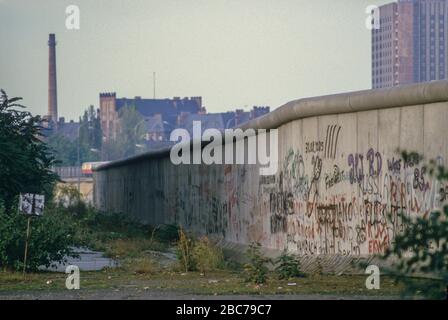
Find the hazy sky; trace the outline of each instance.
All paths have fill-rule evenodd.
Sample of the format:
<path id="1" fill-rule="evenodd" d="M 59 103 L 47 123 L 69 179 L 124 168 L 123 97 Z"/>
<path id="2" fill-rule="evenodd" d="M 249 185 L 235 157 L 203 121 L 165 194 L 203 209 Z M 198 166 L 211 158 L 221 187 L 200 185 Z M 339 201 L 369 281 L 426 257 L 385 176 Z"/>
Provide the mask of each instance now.
<path id="1" fill-rule="evenodd" d="M 209 112 L 218 112 L 239 107 L 249 108 L 254 105 L 269 105 L 273 109 L 291 100 L 304 97 L 370 88 L 371 57 L 370 32 L 365 26 L 367 5 L 392 2 L 385 0 L 121 0 L 0 0 L 0 88 L 4 88 L 10 96 L 22 96 L 33 113 L 47 114 L 48 33 L 56 33 L 59 116 L 75 120 L 87 106 L 99 104 L 99 92 L 115 91 L 119 97 L 153 97 L 153 71 L 157 74 L 156 94 L 158 98 L 178 96 L 201 96 Z M 80 7 L 81 30 L 67 30 L 65 26 L 65 8 L 72 3 Z"/>

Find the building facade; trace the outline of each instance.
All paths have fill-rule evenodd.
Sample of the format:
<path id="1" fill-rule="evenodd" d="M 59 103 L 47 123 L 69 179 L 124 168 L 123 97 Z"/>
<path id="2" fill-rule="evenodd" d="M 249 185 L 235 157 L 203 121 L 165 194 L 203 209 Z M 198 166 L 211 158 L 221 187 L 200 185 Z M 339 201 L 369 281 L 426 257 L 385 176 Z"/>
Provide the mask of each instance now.
<path id="1" fill-rule="evenodd" d="M 104 142 L 115 140 L 120 131 L 120 111 L 121 109 L 133 106 L 144 120 L 145 128 L 145 139 L 148 145 L 165 145 L 169 140 L 171 131 L 177 128 L 184 128 L 190 131 L 192 127 L 193 121 L 201 121 L 204 130 L 210 128 L 221 129 L 231 128 L 270 112 L 270 108 L 265 106 L 254 106 L 251 111 L 245 111 L 241 109 L 222 113 L 207 113 L 205 107 L 203 106 L 201 97 L 182 98 L 176 97 L 172 99 L 144 99 L 140 97 L 131 98 L 117 98 L 116 93 L 100 93 L 100 119 Z"/>
<path id="2" fill-rule="evenodd" d="M 167 124 L 175 127 L 179 116 L 184 113 L 191 114 L 197 114 L 202 112 L 202 97 L 183 98 L 175 97 L 172 99 L 144 99 L 140 97 L 130 98 L 117 98 L 115 93 L 100 93 L 100 113 L 101 125 L 105 142 L 111 140 L 115 140 L 119 131 L 119 113 L 122 108 L 134 106 L 142 117 L 150 122 L 154 119 L 162 119 Z"/>
<path id="3" fill-rule="evenodd" d="M 395 3 L 391 3 L 380 7 L 379 20 L 379 29 L 372 29 L 372 88 L 382 88 L 414 83 L 446 79 L 448 74 L 447 65 L 448 61 L 446 36 L 448 23 L 448 0 L 400 0 Z"/>

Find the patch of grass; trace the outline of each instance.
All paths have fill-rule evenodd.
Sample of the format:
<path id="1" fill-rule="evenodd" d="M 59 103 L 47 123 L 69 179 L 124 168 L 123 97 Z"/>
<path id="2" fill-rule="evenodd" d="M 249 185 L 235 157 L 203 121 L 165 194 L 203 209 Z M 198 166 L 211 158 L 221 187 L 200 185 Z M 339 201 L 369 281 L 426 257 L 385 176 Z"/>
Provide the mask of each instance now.
<path id="1" fill-rule="evenodd" d="M 122 290 L 133 287 L 150 290 L 162 290 L 192 294 L 217 295 L 240 295 L 244 294 L 253 295 L 297 294 L 302 295 L 329 295 L 349 297 L 370 297 L 374 298 L 389 297 L 399 298 L 404 289 L 403 285 L 395 282 L 393 278 L 386 276 L 381 276 L 381 290 L 368 290 L 365 286 L 365 275 L 345 275 L 338 276 L 332 275 L 311 275 L 305 278 L 298 278 L 287 280 L 280 280 L 269 276 L 265 284 L 244 283 L 242 273 L 223 270 L 211 272 L 204 275 L 199 272 L 182 273 L 156 269 L 154 273 L 146 266 L 146 262 L 142 262 L 143 268 L 137 268 L 132 272 L 126 268 L 108 269 L 97 272 L 81 272 L 81 290 L 95 290 L 99 289 Z M 0 272 L 0 292 L 13 291 L 26 291 L 65 290 L 66 274 L 45 272 L 28 274 L 25 279 L 19 273 Z M 428 284 L 434 283 L 433 280 L 421 279 L 415 279 L 416 282 Z M 421 297 L 418 293 L 414 293 L 410 298 Z M 287 284 L 296 283 L 292 286 Z"/>
<path id="2" fill-rule="evenodd" d="M 154 274 L 160 270 L 160 269 L 156 263 L 151 259 L 147 257 L 143 257 L 135 259 L 129 260 L 128 260 L 123 263 L 125 270 L 131 272 L 135 274 Z"/>
<path id="3" fill-rule="evenodd" d="M 0 273 L 0 291 L 11 290 L 46 290 L 60 288 L 65 288 L 65 275 L 60 273 L 28 273 L 24 276 L 21 272 L 8 272 L 4 271 Z"/>
<path id="4" fill-rule="evenodd" d="M 84 229 L 90 232 L 90 236 L 95 240 L 102 242 L 119 239 L 128 238 L 149 238 L 151 233 L 151 227 L 135 221 L 127 215 L 123 214 L 105 214 L 93 210 L 81 218 L 81 221 Z"/>
<path id="5" fill-rule="evenodd" d="M 130 239 L 117 239 L 108 241 L 105 245 L 106 249 L 104 253 L 106 256 L 115 259 L 130 257 L 137 257 L 141 253 L 142 249 L 142 242 L 138 240 Z"/>
<path id="6" fill-rule="evenodd" d="M 152 241 L 148 239 L 142 238 L 137 239 L 132 238 L 128 239 L 118 239 L 107 241 L 103 243 L 105 256 L 115 259 L 132 258 L 137 258 L 141 256 L 144 252 L 149 250 L 162 251 L 166 250 L 168 247 L 167 245 L 157 241 Z"/>
<path id="7" fill-rule="evenodd" d="M 179 230 L 179 239 L 176 245 L 176 251 L 180 269 L 184 272 L 193 271 L 207 272 L 222 269 L 224 269 L 227 265 L 224 259 L 224 255 L 222 249 L 217 246 L 208 237 L 204 236 L 197 239 L 191 235 L 186 233 L 181 227 Z"/>
<path id="8" fill-rule="evenodd" d="M 95 272 L 81 272 L 81 290 L 95 290 L 99 289 L 118 290 L 134 287 L 147 290 L 169 290 L 175 292 L 210 295 L 247 294 L 251 295 L 262 294 L 285 294 L 384 297 L 400 297 L 404 288 L 403 284 L 395 282 L 393 278 L 381 275 L 381 290 L 367 290 L 365 284 L 366 276 L 332 275 L 319 274 L 321 266 L 316 274 L 301 279 L 295 271 L 300 270 L 294 259 L 286 258 L 276 263 L 282 267 L 276 272 L 269 272 L 265 265 L 271 261 L 261 255 L 259 248 L 254 248 L 250 253 L 251 263 L 245 266 L 246 274 L 241 272 L 241 265 L 223 259 L 222 250 L 218 248 L 207 237 L 195 239 L 176 226 L 170 225 L 146 226 L 133 221 L 124 215 L 104 215 L 88 208 L 84 211 L 72 217 L 68 210 L 66 218 L 72 221 L 78 231 L 74 237 L 91 248 L 105 252 L 107 256 L 119 260 L 121 267 Z M 0 291 L 27 291 L 66 290 L 65 286 L 66 274 L 62 273 L 40 272 L 27 274 L 24 278 L 21 273 L 0 271 Z M 162 265 L 160 259 L 164 254 L 155 255 L 149 251 L 167 251 L 173 244 L 177 240 L 178 258 L 185 263 L 179 272 L 175 272 L 171 264 Z M 412 279 L 416 284 L 433 285 L 438 284 L 432 280 Z M 278 279 L 279 273 L 284 274 L 283 279 Z M 418 292 L 413 292 L 415 296 L 423 295 Z"/>
<path id="9" fill-rule="evenodd" d="M 219 269 L 223 269 L 225 266 L 224 258 L 222 250 L 213 243 L 208 237 L 204 236 L 199 239 L 194 244 L 192 251 L 192 257 L 194 261 L 196 269 L 204 273 L 205 272 L 214 271 Z"/>

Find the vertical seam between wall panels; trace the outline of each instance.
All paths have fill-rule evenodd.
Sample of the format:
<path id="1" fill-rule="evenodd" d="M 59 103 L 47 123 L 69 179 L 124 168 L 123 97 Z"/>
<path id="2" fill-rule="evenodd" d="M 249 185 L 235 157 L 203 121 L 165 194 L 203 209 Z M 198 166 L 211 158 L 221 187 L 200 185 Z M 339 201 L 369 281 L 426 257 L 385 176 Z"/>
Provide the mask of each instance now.
<path id="1" fill-rule="evenodd" d="M 402 144 L 401 139 L 402 116 L 402 112 L 403 108 L 401 106 L 399 109 L 399 122 L 398 126 L 399 130 L 398 134 L 399 140 L 398 144 L 399 144 L 398 148 L 398 152 L 401 153 Z"/>
<path id="2" fill-rule="evenodd" d="M 359 153 L 358 146 L 358 137 L 359 135 L 358 130 L 359 112 L 356 112 L 356 153 Z"/>
<path id="3" fill-rule="evenodd" d="M 376 116 L 377 121 L 376 128 L 377 132 L 376 133 L 377 139 L 377 143 L 376 152 L 380 152 L 380 131 L 380 114 L 381 110 L 379 108 L 377 111 L 377 118 Z M 381 173 L 382 168 L 379 168 L 378 175 L 378 185 L 381 185 L 382 175 L 382 171 Z"/>
<path id="4" fill-rule="evenodd" d="M 423 108 L 422 123 L 422 132 L 423 142 L 423 146 L 422 150 L 423 148 L 422 154 L 425 154 L 426 149 L 425 146 L 425 112 L 426 106 L 424 103 L 422 107 Z"/>

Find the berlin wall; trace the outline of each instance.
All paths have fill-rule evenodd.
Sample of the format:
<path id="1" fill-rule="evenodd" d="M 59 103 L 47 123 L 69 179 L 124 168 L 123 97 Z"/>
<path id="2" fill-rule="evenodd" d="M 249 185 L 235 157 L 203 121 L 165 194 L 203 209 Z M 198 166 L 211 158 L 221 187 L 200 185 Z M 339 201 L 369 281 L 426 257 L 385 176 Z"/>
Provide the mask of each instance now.
<path id="1" fill-rule="evenodd" d="M 448 193 L 448 187 L 432 179 L 424 167 L 424 162 L 402 160 L 397 150 L 420 152 L 427 159 L 434 159 L 440 164 L 447 165 L 448 151 L 448 81 L 439 81 L 387 89 L 364 91 L 297 100 L 287 103 L 269 114 L 248 123 L 241 128 L 278 129 L 278 172 L 271 176 L 260 176 L 259 165 L 172 165 L 167 149 L 103 165 L 94 174 L 94 202 L 97 208 L 109 212 L 123 212 L 149 224 L 177 223 L 194 232 L 213 235 L 231 243 L 246 245 L 255 241 L 261 243 L 264 248 L 281 250 L 285 248 L 304 256 L 332 255 L 355 257 L 382 253 L 392 242 L 396 234 L 406 228 L 399 213 L 409 216 L 425 216 L 432 210 L 441 206 Z"/>

